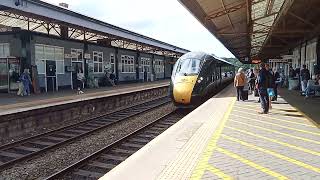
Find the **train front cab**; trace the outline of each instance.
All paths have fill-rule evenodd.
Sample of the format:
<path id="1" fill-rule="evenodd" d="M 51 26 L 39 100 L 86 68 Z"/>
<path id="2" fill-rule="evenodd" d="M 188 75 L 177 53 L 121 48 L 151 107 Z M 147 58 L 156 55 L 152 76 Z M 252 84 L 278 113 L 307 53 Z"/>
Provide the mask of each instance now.
<path id="1" fill-rule="evenodd" d="M 172 99 L 176 106 L 185 107 L 187 107 L 196 102 L 193 102 L 198 98 L 194 96 L 193 97 L 193 92 L 196 82 L 197 84 L 198 78 L 198 74 L 199 74 L 202 61 L 198 59 L 192 58 L 187 58 L 185 59 L 179 59 L 176 64 L 173 70 L 172 79 L 171 77 L 170 93 Z"/>
<path id="2" fill-rule="evenodd" d="M 226 72 L 232 72 L 233 66 L 220 61 L 214 58 L 213 56 L 208 55 L 204 56 L 202 60 L 195 60 L 197 59 L 186 61 L 183 59 L 179 59 L 176 64 L 173 70 L 173 74 L 171 80 L 170 90 L 170 94 L 175 106 L 182 107 L 194 107 L 200 104 L 205 100 L 209 98 L 228 84 L 233 78 L 229 76 L 225 77 L 222 75 Z"/>

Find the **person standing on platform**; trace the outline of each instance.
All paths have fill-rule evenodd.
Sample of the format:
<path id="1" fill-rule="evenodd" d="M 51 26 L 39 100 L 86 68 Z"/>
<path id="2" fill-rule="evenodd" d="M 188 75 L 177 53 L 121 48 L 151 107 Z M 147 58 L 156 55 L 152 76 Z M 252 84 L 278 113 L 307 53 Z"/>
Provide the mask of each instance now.
<path id="1" fill-rule="evenodd" d="M 274 66 L 273 70 L 273 74 L 274 86 L 274 96 L 272 100 L 273 101 L 277 101 L 278 90 L 278 86 L 281 81 L 280 75 L 276 68 Z"/>
<path id="2" fill-rule="evenodd" d="M 23 95 L 26 96 L 26 95 L 30 96 L 30 91 L 31 79 L 29 73 L 29 69 L 24 69 L 24 71 L 21 75 L 20 80 L 22 81 L 23 87 Z"/>
<path id="3" fill-rule="evenodd" d="M 243 68 L 239 68 L 237 73 L 234 79 L 234 87 L 236 87 L 237 93 L 237 101 L 241 100 L 240 99 L 244 101 L 243 96 L 242 98 L 243 93 L 243 89 L 246 81 L 246 79 Z"/>
<path id="4" fill-rule="evenodd" d="M 264 63 L 261 63 L 260 66 L 260 70 L 257 79 L 257 87 L 262 110 L 259 114 L 267 114 L 269 111 L 269 97 L 267 92 L 267 88 L 270 86 L 269 83 L 269 77 L 268 77 L 269 72 L 267 71 Z"/>
<path id="5" fill-rule="evenodd" d="M 81 68 L 80 67 L 77 71 L 77 94 L 81 94 L 85 93 L 81 90 L 83 88 L 83 84 L 85 77 L 83 72 Z"/>
<path id="6" fill-rule="evenodd" d="M 253 69 L 252 70 L 251 68 L 248 76 L 249 80 L 249 86 L 251 91 L 254 91 L 255 79 L 255 75 Z"/>
<path id="7" fill-rule="evenodd" d="M 291 64 L 289 67 L 289 78 L 292 79 L 296 76 L 295 70 L 293 68 Z"/>
<path id="8" fill-rule="evenodd" d="M 271 102 L 275 95 L 274 89 L 275 87 L 275 80 L 273 75 L 274 73 L 270 67 L 269 64 L 265 64 L 265 67 L 268 73 L 267 76 L 268 83 L 267 92 L 269 99 L 269 109 L 273 109 L 272 108 Z"/>
<path id="9" fill-rule="evenodd" d="M 305 93 L 305 92 L 307 85 L 308 81 L 310 78 L 310 73 L 308 69 L 307 70 L 306 65 L 303 65 L 303 67 L 301 71 L 300 71 L 301 87 L 302 93 L 306 94 Z"/>
<path id="10" fill-rule="evenodd" d="M 117 86 L 115 84 L 116 77 L 113 71 L 112 70 L 112 74 L 111 72 L 109 78 L 111 82 L 112 87 L 113 86 Z"/>

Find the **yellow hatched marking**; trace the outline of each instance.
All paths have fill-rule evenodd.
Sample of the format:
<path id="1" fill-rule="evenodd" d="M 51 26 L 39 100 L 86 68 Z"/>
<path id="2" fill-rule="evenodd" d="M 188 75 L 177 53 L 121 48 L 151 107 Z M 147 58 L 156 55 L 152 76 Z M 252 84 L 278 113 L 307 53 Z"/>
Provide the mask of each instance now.
<path id="1" fill-rule="evenodd" d="M 229 136 L 224 134 L 222 134 L 221 137 L 228 140 L 233 141 L 240 144 L 251 148 L 265 153 L 269 154 L 278 158 L 284 160 L 302 167 L 316 172 L 319 173 L 320 173 L 320 168 L 318 168 L 300 161 L 293 159 L 283 155 L 270 150 L 265 149 L 254 145 L 240 140 Z"/>
<path id="2" fill-rule="evenodd" d="M 216 131 L 215 131 L 208 144 L 200 159 L 200 160 L 194 170 L 191 177 L 192 180 L 200 180 L 203 175 L 206 169 L 208 162 L 214 151 L 216 147 L 216 144 L 228 119 L 230 115 L 236 100 L 237 99 L 233 98 L 225 114 L 224 115 L 222 120 L 221 123 Z"/>
<path id="3" fill-rule="evenodd" d="M 272 108 L 272 112 L 271 112 L 272 114 L 277 115 L 285 115 L 289 118 L 293 118 L 301 121 L 308 121 L 308 119 L 304 117 L 299 117 L 289 116 L 290 114 L 295 115 L 303 116 L 302 114 L 295 112 L 287 112 L 285 113 L 281 111 L 276 109 L 277 108 Z M 245 107 L 241 106 L 240 108 L 240 106 L 236 106 L 236 108 L 250 110 L 251 112 L 252 108 Z M 279 112 L 277 113 L 272 113 L 274 111 Z M 261 108 L 256 108 L 254 109 L 258 110 Z"/>
<path id="4" fill-rule="evenodd" d="M 244 116 L 231 114 L 233 116 L 241 118 L 250 120 L 259 122 L 267 124 L 269 124 L 283 128 L 287 129 L 301 132 L 314 135 L 320 136 L 320 133 L 316 133 L 303 130 L 289 127 L 281 125 L 274 123 L 264 121 L 252 119 Z"/>
<path id="5" fill-rule="evenodd" d="M 281 119 L 268 116 L 259 116 L 264 118 L 267 119 L 271 119 L 279 121 L 287 122 L 288 123 L 300 125 L 310 127 L 316 128 L 316 126 L 312 124 L 313 125 L 309 125 L 304 123 L 293 122 L 288 120 L 285 120 Z M 256 115 L 258 114 L 247 112 L 245 112 L 237 110 L 234 109 L 233 111 L 247 114 L 252 115 L 258 116 Z"/>
<path id="6" fill-rule="evenodd" d="M 248 126 L 249 126 L 260 129 L 270 132 L 286 136 L 297 139 L 313 143 L 318 144 L 320 144 L 320 141 L 316 141 L 309 139 L 297 136 L 292 135 L 285 133 L 280 132 L 275 130 L 265 128 L 258 126 L 257 126 L 250 124 L 235 120 L 228 119 L 230 120 L 228 121 L 230 121 L 241 124 Z"/>
<path id="7" fill-rule="evenodd" d="M 226 174 L 219 169 L 214 167 L 209 164 L 207 164 L 206 169 L 212 173 L 216 175 L 220 178 L 226 180 L 232 180 L 234 179 L 230 176 Z"/>
<path id="8" fill-rule="evenodd" d="M 285 180 L 283 179 L 288 179 L 287 177 L 283 175 L 269 169 L 251 161 L 240 156 L 225 149 L 221 148 L 217 148 L 217 152 L 218 151 L 222 153 L 226 154 L 226 155 L 238 160 L 245 164 L 246 164 L 252 167 L 269 175 L 277 178 L 278 179 Z"/>
<path id="9" fill-rule="evenodd" d="M 279 144 L 285 146 L 289 147 L 293 149 L 299 150 L 304 152 L 307 153 L 318 156 L 320 156 L 320 152 L 318 152 L 307 149 L 297 146 L 293 145 L 280 141 L 270 138 L 266 137 L 256 134 L 243 130 L 236 128 L 228 126 L 224 126 L 227 128 L 238 131 L 242 133 L 246 134 L 263 139 Z"/>

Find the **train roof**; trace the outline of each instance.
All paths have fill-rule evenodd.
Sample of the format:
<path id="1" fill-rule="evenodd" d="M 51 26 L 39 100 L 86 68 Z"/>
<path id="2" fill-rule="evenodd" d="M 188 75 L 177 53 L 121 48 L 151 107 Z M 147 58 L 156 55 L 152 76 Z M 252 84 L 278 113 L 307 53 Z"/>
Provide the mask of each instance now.
<path id="1" fill-rule="evenodd" d="M 180 57 L 181 58 L 193 58 L 201 60 L 204 60 L 206 56 L 211 56 L 215 58 L 217 60 L 230 65 L 234 65 L 232 63 L 228 62 L 228 61 L 218 57 L 214 55 L 203 52 L 189 52 Z"/>
<path id="2" fill-rule="evenodd" d="M 210 55 L 212 56 L 216 59 L 230 65 L 231 65 L 235 66 L 233 64 L 224 59 L 218 57 L 214 55 Z"/>
<path id="3" fill-rule="evenodd" d="M 204 60 L 205 56 L 209 55 L 209 54 L 202 52 L 189 52 L 187 53 L 180 57 L 180 58 L 185 59 L 189 58 L 193 58 L 201 60 Z"/>

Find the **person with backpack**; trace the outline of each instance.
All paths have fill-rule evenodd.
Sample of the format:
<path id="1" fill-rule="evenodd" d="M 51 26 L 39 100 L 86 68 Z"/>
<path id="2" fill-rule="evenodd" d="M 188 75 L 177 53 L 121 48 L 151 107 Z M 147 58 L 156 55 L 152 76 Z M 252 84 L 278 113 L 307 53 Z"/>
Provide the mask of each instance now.
<path id="1" fill-rule="evenodd" d="M 301 87 L 302 93 L 306 94 L 305 93 L 305 92 L 307 85 L 309 79 L 310 81 L 310 73 L 308 69 L 307 70 L 306 65 L 303 65 L 303 67 L 301 71 L 300 72 Z"/>
<path id="2" fill-rule="evenodd" d="M 268 114 L 269 110 L 269 98 L 268 94 L 267 89 L 271 87 L 270 78 L 270 72 L 266 69 L 266 65 L 263 63 L 260 64 L 260 70 L 257 79 L 257 87 L 259 95 L 262 111 L 258 112 L 260 114 Z"/>
<path id="3" fill-rule="evenodd" d="M 246 79 L 243 68 L 239 68 L 237 73 L 234 79 L 234 87 L 236 87 L 237 93 L 237 100 L 238 102 L 241 98 L 242 101 L 246 100 L 243 98 L 243 90 L 245 85 Z"/>

